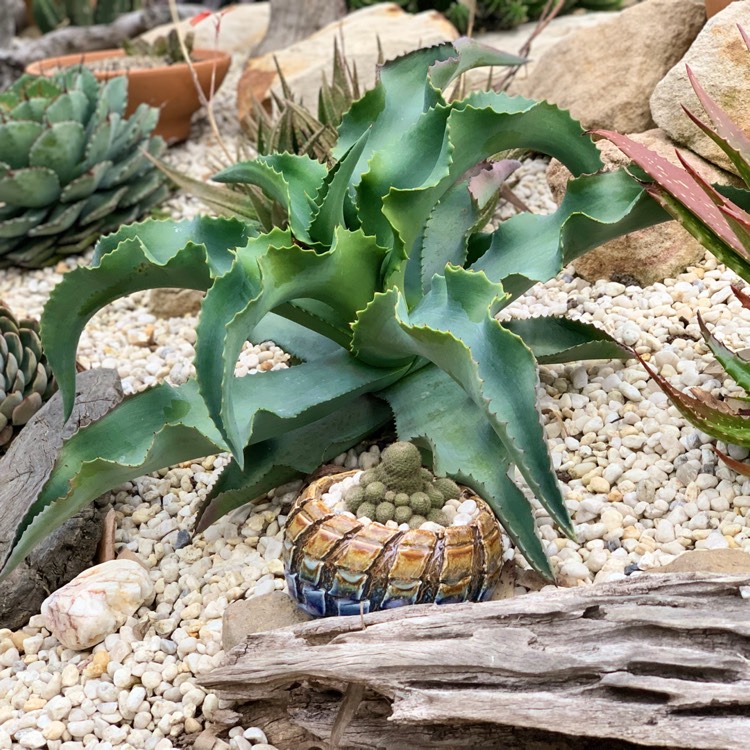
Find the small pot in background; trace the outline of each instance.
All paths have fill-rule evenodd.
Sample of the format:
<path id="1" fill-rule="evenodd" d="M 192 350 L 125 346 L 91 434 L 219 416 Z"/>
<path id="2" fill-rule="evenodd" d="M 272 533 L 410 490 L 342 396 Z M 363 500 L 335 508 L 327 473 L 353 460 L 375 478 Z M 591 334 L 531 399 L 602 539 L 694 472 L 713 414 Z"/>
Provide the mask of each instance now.
<path id="1" fill-rule="evenodd" d="M 169 145 L 186 140 L 189 136 L 192 115 L 202 105 L 188 63 L 177 63 L 153 68 L 138 68 L 127 70 L 93 71 L 98 81 L 107 80 L 117 75 L 126 75 L 128 79 L 128 101 L 126 116 L 130 116 L 140 104 L 144 103 L 160 109 L 160 118 L 154 134 L 162 136 Z M 229 54 L 218 50 L 197 49 L 192 51 L 193 65 L 200 87 L 207 99 L 219 88 L 228 70 L 231 60 Z M 27 66 L 26 73 L 38 75 L 52 75 L 62 68 L 125 56 L 121 48 L 42 59 Z"/>

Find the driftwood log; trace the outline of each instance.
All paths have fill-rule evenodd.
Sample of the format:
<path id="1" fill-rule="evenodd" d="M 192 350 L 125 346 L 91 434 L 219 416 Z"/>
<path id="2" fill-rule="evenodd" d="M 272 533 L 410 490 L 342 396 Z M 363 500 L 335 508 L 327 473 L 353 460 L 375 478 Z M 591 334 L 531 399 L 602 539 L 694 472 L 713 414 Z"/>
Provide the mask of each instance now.
<path id="1" fill-rule="evenodd" d="M 28 64 L 41 59 L 87 51 L 93 51 L 119 47 L 124 40 L 135 37 L 156 26 L 171 21 L 170 9 L 165 6 L 152 6 L 140 11 L 136 11 L 119 16 L 113 23 L 88 26 L 69 26 L 52 31 L 39 38 L 15 41 L 6 48 L 0 43 L 0 88 L 4 88 L 21 75 Z M 177 6 L 180 17 L 190 17 L 200 10 L 200 6 Z"/>
<path id="2" fill-rule="evenodd" d="M 270 742 L 283 750 L 337 747 L 404 749 L 427 748 L 491 748 L 535 750 L 624 750 L 628 748 L 676 748 L 714 750 L 744 750 L 750 746 L 750 615 L 750 576 L 647 575 L 598 586 L 551 590 L 483 604 L 411 607 L 358 617 L 333 618 L 251 635 L 228 654 L 224 665 L 201 679 L 202 685 L 217 691 L 220 697 L 249 703 L 234 707 L 245 719 L 264 722 Z"/>
<path id="3" fill-rule="evenodd" d="M 263 40 L 253 49 L 252 55 L 257 56 L 283 48 L 307 37 L 346 14 L 346 0 L 306 0 L 302 3 L 297 0 L 270 0 L 270 14 L 269 25 Z"/>
<path id="4" fill-rule="evenodd" d="M 63 441 L 81 427 L 100 418 L 124 397 L 117 371 L 101 368 L 80 373 L 77 378 L 75 406 L 70 420 L 64 424 L 61 393 L 57 393 L 36 413 L 13 441 L 8 451 L 0 460 L 0 567 L 7 560 L 20 520 L 36 498 L 50 474 Z M 92 564 L 102 532 L 102 522 L 110 502 L 89 505 L 69 519 L 47 537 L 0 585 L 0 626 L 14 629 L 25 625 L 31 615 L 38 613 L 41 603 L 50 593 L 66 583 Z"/>

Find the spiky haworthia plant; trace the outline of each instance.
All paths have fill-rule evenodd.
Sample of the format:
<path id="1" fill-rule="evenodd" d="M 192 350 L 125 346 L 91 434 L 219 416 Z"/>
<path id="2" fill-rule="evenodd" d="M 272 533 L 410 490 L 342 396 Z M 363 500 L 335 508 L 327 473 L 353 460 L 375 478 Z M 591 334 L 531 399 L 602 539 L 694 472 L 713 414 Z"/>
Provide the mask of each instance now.
<path id="1" fill-rule="evenodd" d="M 88 248 L 103 234 L 137 218 L 166 196 L 165 178 L 143 154 L 143 149 L 155 156 L 162 153 L 165 147 L 162 138 L 150 136 L 158 120 L 158 109 L 142 105 L 128 118 L 124 117 L 127 100 L 127 78 L 120 75 L 101 85 L 89 70 L 76 66 L 49 78 L 25 75 L 0 95 L 0 266 L 41 267 Z"/>
<path id="2" fill-rule="evenodd" d="M 658 202 L 700 242 L 721 261 L 744 279 L 750 282 L 750 157 L 750 135 L 743 132 L 706 92 L 688 67 L 688 77 L 702 106 L 713 126 L 708 125 L 686 109 L 687 114 L 696 125 L 723 150 L 747 188 L 716 188 L 707 183 L 678 152 L 678 157 L 684 168 L 680 168 L 625 136 L 607 131 L 597 131 L 616 145 L 646 173 L 637 177 L 652 197 Z M 643 362 L 645 367 L 685 417 L 706 433 L 729 443 L 750 447 L 750 415 L 745 402 L 738 409 L 699 389 L 693 389 L 693 396 L 680 392 Z M 713 336 L 699 316 L 700 327 L 708 346 L 728 373 L 744 388 L 750 390 L 750 363 L 725 347 Z M 750 308 L 750 298 L 734 286 L 734 293 L 744 307 Z M 749 469 L 722 455 L 737 469 L 747 473 Z M 750 51 L 750 38 L 741 27 L 739 31 Z"/>
<path id="3" fill-rule="evenodd" d="M 39 334 L 39 324 L 37 320 L 25 319 L 17 320 L 10 310 L 0 301 L 0 454 L 4 453 L 12 440 L 29 420 L 56 391 L 56 385 L 43 351 Z"/>
<path id="4" fill-rule="evenodd" d="M 70 271 L 51 295 L 43 316 L 43 337 L 69 413 L 74 400 L 76 343 L 87 320 L 107 303 L 140 289 L 175 286 L 207 290 L 196 334 L 196 378 L 178 387 L 163 383 L 132 397 L 67 441 L 49 480 L 22 523 L 5 570 L 11 569 L 53 528 L 102 493 L 126 480 L 192 458 L 229 449 L 234 459 L 219 478 L 200 516 L 199 529 L 274 487 L 305 474 L 394 420 L 399 439 L 413 441 L 425 450 L 436 476 L 450 476 L 484 497 L 532 566 L 549 579 L 553 575 L 536 532 L 531 505 L 508 474 L 513 465 L 565 534 L 574 533 L 551 464 L 536 406 L 537 363 L 622 356 L 623 350 L 596 328 L 562 318 L 540 318 L 500 323 L 495 315 L 536 282 L 553 278 L 564 264 L 609 238 L 663 219 L 663 213 L 624 172 L 602 174 L 598 149 L 569 115 L 550 104 L 485 91 L 448 104 L 441 93 L 464 70 L 497 62 L 497 53 L 465 39 L 399 57 L 383 66 L 378 84 L 353 106 L 341 122 L 333 169 L 310 158 L 286 153 L 263 156 L 224 170 L 218 180 L 257 184 L 285 208 L 288 224 L 263 233 L 256 224 L 235 219 L 201 217 L 181 222 L 150 221 L 126 227 L 99 242 L 91 267 Z M 506 174 L 516 165 L 505 160 L 486 163 L 491 156 L 515 147 L 538 150 L 559 158 L 575 175 L 560 209 L 550 216 L 519 215 L 491 233 L 482 232 Z M 272 340 L 302 361 L 288 369 L 241 377 L 233 375 L 238 355 L 246 340 Z"/>

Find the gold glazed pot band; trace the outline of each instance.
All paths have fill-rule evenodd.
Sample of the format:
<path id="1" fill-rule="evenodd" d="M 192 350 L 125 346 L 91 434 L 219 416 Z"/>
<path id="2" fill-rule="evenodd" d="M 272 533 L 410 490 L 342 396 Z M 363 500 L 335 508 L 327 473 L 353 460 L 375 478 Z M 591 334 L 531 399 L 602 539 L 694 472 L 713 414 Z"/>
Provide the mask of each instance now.
<path id="1" fill-rule="evenodd" d="M 294 503 L 287 519 L 284 546 L 285 572 L 290 594 L 304 610 L 317 617 L 355 614 L 419 603 L 447 603 L 484 600 L 490 595 L 499 578 L 502 565 L 501 527 L 488 505 L 466 487 L 462 487 L 462 499 L 474 499 L 480 512 L 470 524 L 446 527 L 436 531 L 421 529 L 402 530 L 391 528 L 375 521 L 366 525 L 349 515 L 337 514 L 322 501 L 322 496 L 331 486 L 356 472 L 350 471 L 318 478 L 306 487 Z"/>

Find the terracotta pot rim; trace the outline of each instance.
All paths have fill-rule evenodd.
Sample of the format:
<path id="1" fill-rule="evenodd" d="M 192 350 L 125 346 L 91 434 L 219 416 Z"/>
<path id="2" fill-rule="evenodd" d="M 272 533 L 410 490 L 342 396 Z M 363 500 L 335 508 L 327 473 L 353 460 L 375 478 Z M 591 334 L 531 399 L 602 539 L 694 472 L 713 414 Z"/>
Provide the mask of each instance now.
<path id="1" fill-rule="evenodd" d="M 37 75 L 50 75 L 58 72 L 62 69 L 79 65 L 83 65 L 87 62 L 126 56 L 124 50 L 117 48 L 52 57 L 33 62 L 26 66 L 25 73 Z M 119 71 L 92 71 L 97 79 L 104 80 L 121 75 L 132 77 L 144 78 L 155 74 L 163 75 L 167 74 L 182 75 L 190 70 L 187 63 L 183 62 L 151 68 L 135 68 Z M 222 50 L 207 48 L 192 49 L 192 53 L 197 59 L 193 61 L 193 66 L 197 69 L 204 69 L 212 65 L 217 66 L 231 59 L 230 54 Z"/>

